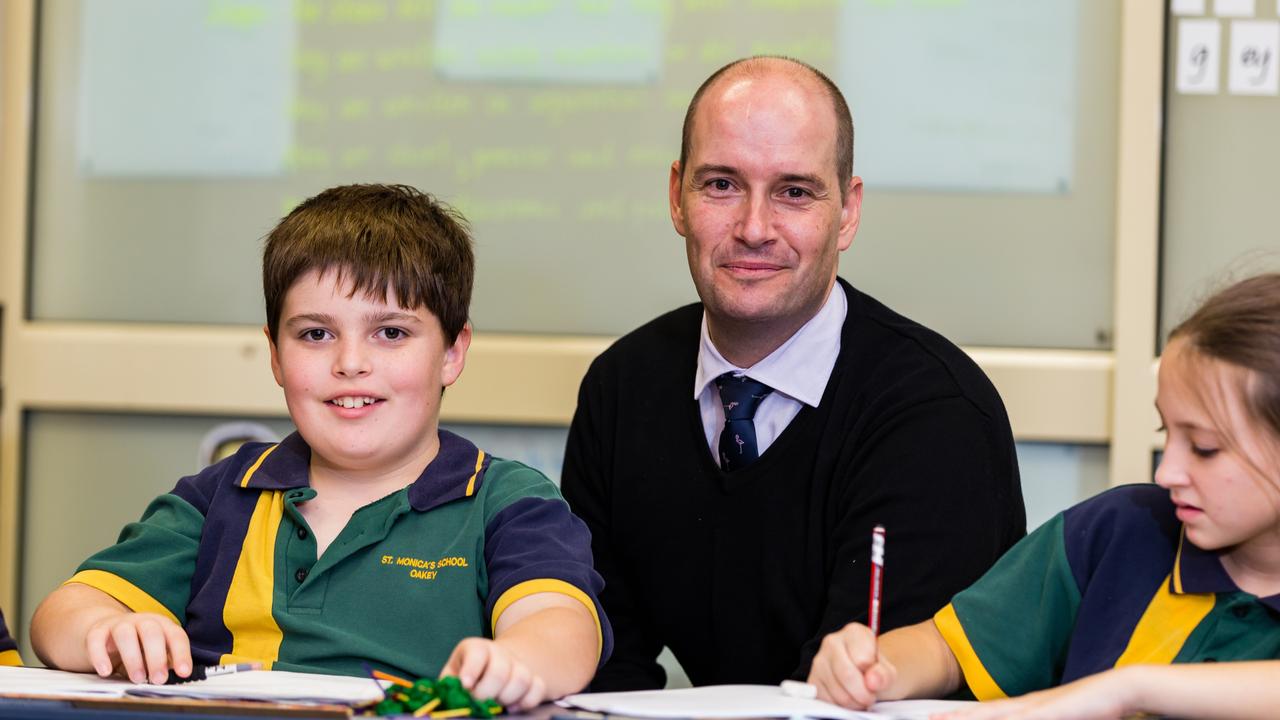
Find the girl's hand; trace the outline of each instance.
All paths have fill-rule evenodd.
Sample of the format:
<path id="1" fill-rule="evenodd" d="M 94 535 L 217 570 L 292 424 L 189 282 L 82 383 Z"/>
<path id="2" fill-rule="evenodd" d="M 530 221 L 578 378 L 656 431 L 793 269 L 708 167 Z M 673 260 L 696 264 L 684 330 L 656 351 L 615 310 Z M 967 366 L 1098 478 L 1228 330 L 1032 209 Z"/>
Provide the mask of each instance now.
<path id="1" fill-rule="evenodd" d="M 985 720 L 999 718 L 1014 720 L 1106 720 L 1123 718 L 1130 714 L 1128 688 L 1131 684 L 1126 681 L 1123 669 L 1115 669 L 1054 688 L 1031 693 L 1015 698 L 986 702 L 964 710 L 934 715 L 930 720 Z"/>
<path id="2" fill-rule="evenodd" d="M 893 664 L 879 655 L 875 636 L 868 627 L 855 623 L 851 623 L 843 628 L 824 637 L 811 666 L 808 682 L 818 688 L 818 699 L 852 709 L 866 709 L 876 701 L 881 693 L 891 686 L 896 678 L 897 672 Z"/>

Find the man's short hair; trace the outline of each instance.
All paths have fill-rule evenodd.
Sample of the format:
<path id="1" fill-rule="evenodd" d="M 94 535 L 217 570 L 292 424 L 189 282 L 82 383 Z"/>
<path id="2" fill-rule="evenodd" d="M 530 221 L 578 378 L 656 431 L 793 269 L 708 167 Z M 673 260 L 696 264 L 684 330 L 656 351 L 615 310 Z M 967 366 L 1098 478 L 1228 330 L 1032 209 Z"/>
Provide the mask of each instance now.
<path id="1" fill-rule="evenodd" d="M 474 277 L 474 259 L 469 224 L 458 211 L 409 185 L 338 185 L 300 203 L 266 237 L 263 260 L 263 282 L 268 331 L 275 342 L 286 293 L 299 278 L 313 270 L 338 273 L 338 278 L 351 283 L 353 296 L 357 291 L 382 299 L 392 287 L 398 304 L 410 310 L 425 306 L 440 322 L 446 341 L 451 345 L 467 321 Z"/>
<path id="2" fill-rule="evenodd" d="M 836 122 L 836 162 L 837 176 L 843 190 L 853 173 L 854 129 L 851 113 L 843 94 L 829 77 L 809 64 L 785 56 L 755 56 L 736 60 L 722 67 L 705 80 L 695 93 L 687 109 L 683 124 L 680 160 L 682 176 L 690 151 L 693 120 L 698 106 L 704 93 L 719 79 L 731 70 L 751 72 L 754 66 L 763 66 L 762 60 L 779 60 L 794 64 L 802 72 L 807 71 L 826 91 L 832 103 Z"/>

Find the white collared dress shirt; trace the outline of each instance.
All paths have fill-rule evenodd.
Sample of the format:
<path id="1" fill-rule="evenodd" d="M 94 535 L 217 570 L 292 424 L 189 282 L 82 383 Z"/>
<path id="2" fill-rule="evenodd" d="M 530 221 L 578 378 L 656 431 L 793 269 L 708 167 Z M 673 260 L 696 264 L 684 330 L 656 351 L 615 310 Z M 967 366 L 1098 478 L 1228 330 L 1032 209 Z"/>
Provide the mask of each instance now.
<path id="1" fill-rule="evenodd" d="M 693 394 L 699 403 L 701 417 L 711 455 L 719 462 L 719 437 L 725 421 L 723 407 L 714 380 L 725 372 L 744 374 L 771 387 L 773 391 L 760 404 L 754 418 L 758 454 L 762 455 L 805 405 L 817 408 L 840 351 L 841 333 L 847 312 L 847 297 L 837 282 L 820 310 L 782 345 L 750 368 L 740 368 L 727 361 L 715 347 L 709 336 L 705 311 L 702 320 Z"/>

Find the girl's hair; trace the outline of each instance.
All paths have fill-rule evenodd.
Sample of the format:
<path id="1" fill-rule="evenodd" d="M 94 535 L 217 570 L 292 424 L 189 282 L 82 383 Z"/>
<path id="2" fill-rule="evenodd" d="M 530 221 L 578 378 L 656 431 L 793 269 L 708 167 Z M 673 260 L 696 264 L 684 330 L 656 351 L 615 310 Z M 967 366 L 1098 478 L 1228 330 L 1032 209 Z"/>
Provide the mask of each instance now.
<path id="1" fill-rule="evenodd" d="M 1270 431 L 1272 436 L 1280 439 L 1280 273 L 1265 273 L 1239 282 L 1213 295 L 1194 313 L 1170 332 L 1170 340 L 1182 339 L 1195 354 L 1224 362 L 1247 371 L 1243 374 L 1242 387 L 1235 388 L 1243 400 L 1246 411 Z"/>

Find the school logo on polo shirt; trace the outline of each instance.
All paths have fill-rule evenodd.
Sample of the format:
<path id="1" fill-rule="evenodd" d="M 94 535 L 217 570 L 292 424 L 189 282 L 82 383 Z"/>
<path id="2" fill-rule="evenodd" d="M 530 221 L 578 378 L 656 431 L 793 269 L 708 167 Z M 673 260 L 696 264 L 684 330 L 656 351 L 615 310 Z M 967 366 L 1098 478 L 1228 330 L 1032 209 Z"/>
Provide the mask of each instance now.
<path id="1" fill-rule="evenodd" d="M 448 573 L 452 570 L 471 568 L 471 564 L 467 558 L 462 556 L 445 556 L 435 559 L 425 559 L 411 556 L 397 555 L 381 555 L 381 565 L 407 569 L 408 577 L 418 580 L 434 581 L 443 573 Z"/>

